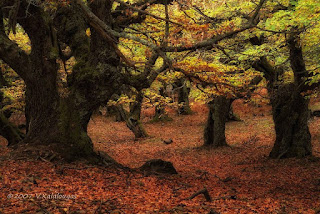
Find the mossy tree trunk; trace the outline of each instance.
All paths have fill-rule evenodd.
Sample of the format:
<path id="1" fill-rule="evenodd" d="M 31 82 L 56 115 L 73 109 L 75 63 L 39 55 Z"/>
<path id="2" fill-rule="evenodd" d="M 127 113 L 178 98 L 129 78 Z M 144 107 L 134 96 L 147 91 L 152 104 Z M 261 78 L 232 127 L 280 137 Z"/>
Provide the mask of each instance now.
<path id="1" fill-rule="evenodd" d="M 58 92 L 57 79 L 58 66 L 57 61 L 59 50 L 50 17 L 43 11 L 41 7 L 37 7 L 25 1 L 21 1 L 18 16 L 24 18 L 18 19 L 19 24 L 24 28 L 31 41 L 31 53 L 27 54 L 23 51 L 12 41 L 7 36 L 4 31 L 0 29 L 0 58 L 4 60 L 10 67 L 14 69 L 25 82 L 26 86 L 26 117 L 28 122 L 27 126 L 28 130 L 26 137 L 20 144 L 11 143 L 14 147 L 18 149 L 22 146 L 35 150 L 46 150 L 54 152 L 63 159 L 72 160 L 82 157 L 91 157 L 96 156 L 92 143 L 86 132 L 86 127 L 88 120 L 89 111 L 79 108 L 78 102 L 81 91 L 70 89 L 69 95 L 65 98 L 61 99 Z"/>
<path id="2" fill-rule="evenodd" d="M 12 68 L 24 79 L 26 86 L 26 90 L 25 94 L 26 100 L 26 108 L 27 128 L 28 132 L 24 141 L 30 143 L 41 143 L 45 144 L 56 140 L 58 129 L 57 111 L 59 104 L 59 98 L 56 81 L 57 77 L 58 67 L 56 60 L 57 55 L 56 42 L 53 37 L 54 32 L 52 31 L 51 24 L 47 19 L 48 17 L 44 14 L 42 12 L 40 8 L 34 6 L 30 6 L 29 15 L 25 15 L 26 11 L 23 10 L 24 7 L 20 7 L 19 16 L 26 18 L 19 19 L 19 23 L 24 29 L 28 35 L 31 41 L 31 53 L 27 56 L 25 61 L 28 61 L 24 68 Z M 21 5 L 26 6 L 27 2 L 22 1 Z M 10 60 L 8 64 L 12 67 Z"/>
<path id="3" fill-rule="evenodd" d="M 309 112 L 308 107 L 309 100 L 301 94 L 305 93 L 309 87 L 305 82 L 310 75 L 306 69 L 299 37 L 296 33 L 289 33 L 287 39 L 287 43 L 289 50 L 289 57 L 290 63 L 294 76 L 294 81 L 289 84 L 283 84 L 280 80 L 284 70 L 280 68 L 274 68 L 269 62 L 266 57 L 262 57 L 254 64 L 254 68 L 264 73 L 268 81 L 268 85 L 267 86 L 271 101 L 273 117 L 276 135 L 276 140 L 269 156 L 272 158 L 284 158 L 299 157 L 299 158 L 312 155 L 312 149 L 311 138 L 308 125 Z M 255 37 L 251 42 L 255 45 L 261 45 L 262 41 Z"/>
<path id="4" fill-rule="evenodd" d="M 204 145 L 207 146 L 216 147 L 227 146 L 225 135 L 225 129 L 226 119 L 228 115 L 229 110 L 229 106 L 230 100 L 228 99 L 224 96 L 218 96 L 212 101 L 208 104 L 209 110 L 208 116 L 205 129 L 204 132 Z"/>
<path id="5" fill-rule="evenodd" d="M 290 84 L 279 87 L 281 88 L 277 89 L 271 99 L 272 106 L 273 118 L 275 124 L 276 138 L 273 148 L 270 154 L 270 158 L 279 158 L 300 157 L 304 157 L 312 154 L 311 137 L 308 126 L 309 111 L 308 108 L 309 99 L 304 98 L 297 89 L 299 87 L 293 84 Z"/>

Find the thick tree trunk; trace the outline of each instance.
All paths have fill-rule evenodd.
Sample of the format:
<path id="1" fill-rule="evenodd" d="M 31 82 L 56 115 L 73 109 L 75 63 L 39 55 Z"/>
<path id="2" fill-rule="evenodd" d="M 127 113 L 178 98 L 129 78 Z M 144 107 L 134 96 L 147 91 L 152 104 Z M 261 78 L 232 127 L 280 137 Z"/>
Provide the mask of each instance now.
<path id="1" fill-rule="evenodd" d="M 141 114 L 141 110 L 142 106 L 143 96 L 142 92 L 139 92 L 136 98 L 136 100 L 135 102 L 130 109 L 130 112 L 128 117 L 126 120 L 127 127 L 134 133 L 136 139 L 140 138 L 144 138 L 148 136 L 148 135 L 143 126 L 140 120 Z"/>
<path id="2" fill-rule="evenodd" d="M 46 150 L 51 150 L 56 153 L 62 158 L 71 161 L 83 157 L 90 157 L 95 156 L 93 149 L 93 145 L 87 134 L 87 126 L 92 112 L 88 111 L 85 106 L 81 107 L 78 105 L 77 100 L 80 96 L 76 96 L 76 91 L 71 91 L 69 96 L 62 99 L 59 97 L 56 85 L 56 76 L 57 68 L 54 61 L 51 65 L 45 64 L 37 67 L 39 73 L 34 78 L 30 78 L 26 83 L 26 114 L 29 122 L 27 135 L 23 142 L 32 145 L 44 145 Z"/>
<path id="3" fill-rule="evenodd" d="M 36 145 L 44 146 L 43 149 L 54 152 L 58 156 L 69 161 L 75 160 L 82 157 L 86 158 L 95 156 L 93 149 L 93 145 L 89 137 L 88 137 L 86 128 L 90 118 L 85 117 L 91 114 L 83 108 L 79 108 L 75 103 L 76 100 L 72 93 L 66 98 L 60 99 L 55 83 L 56 79 L 51 76 L 55 73 L 52 69 L 51 72 L 47 72 L 37 76 L 36 81 L 32 82 L 26 82 L 27 87 L 26 94 L 26 108 L 29 122 L 27 135 L 23 142 L 28 145 L 32 146 L 36 149 Z M 48 71 L 49 67 L 41 67 L 45 70 Z"/>
<path id="4" fill-rule="evenodd" d="M 1 56 L 24 80 L 26 84 L 26 116 L 28 123 L 28 133 L 22 144 L 17 144 L 15 148 L 24 150 L 25 147 L 39 152 L 50 151 L 65 159 L 72 161 L 82 157 L 88 158 L 97 156 L 93 149 L 93 145 L 87 134 L 87 126 L 93 111 L 111 96 L 120 75 L 116 68 L 120 61 L 109 44 L 104 42 L 103 38 L 99 37 L 96 32 L 92 31 L 92 41 L 90 46 L 85 32 L 87 25 L 81 15 L 76 10 L 69 14 L 64 11 L 57 21 L 64 29 L 59 29 L 57 34 L 61 33 L 59 38 L 71 47 L 78 64 L 73 69 L 73 76 L 68 78 L 69 94 L 61 99 L 57 87 L 57 76 L 58 68 L 57 59 L 60 52 L 54 28 L 48 15 L 43 9 L 25 1 L 20 1 L 18 21 L 28 35 L 31 41 L 31 53 L 27 55 L 11 42 L 0 28 L 1 37 L 0 44 L 7 49 L 7 55 L 2 52 Z M 96 1 L 92 4 L 94 12 L 105 14 L 109 23 L 111 1 Z M 66 11 L 71 7 L 65 7 Z"/>
<path id="5" fill-rule="evenodd" d="M 204 132 L 204 145 L 206 146 L 219 147 L 223 146 L 227 146 L 225 135 L 225 129 L 226 119 L 228 115 L 229 109 L 229 104 L 230 100 L 223 96 L 218 96 L 218 97 L 213 100 L 215 101 L 208 103 L 209 111 L 206 126 Z"/>
<path id="6" fill-rule="evenodd" d="M 269 156 L 272 158 L 279 158 L 302 157 L 312 155 L 311 137 L 307 123 L 309 116 L 308 104 L 310 100 L 300 95 L 307 90 L 305 81 L 309 78 L 309 73 L 306 68 L 303 56 L 302 47 L 300 43 L 299 34 L 293 32 L 287 36 L 287 45 L 289 49 L 290 56 L 289 57 L 291 68 L 294 74 L 294 83 L 287 84 L 283 84 L 281 77 L 284 72 L 284 68 L 274 68 L 266 57 L 262 57 L 254 64 L 254 68 L 264 73 L 268 81 L 267 86 L 272 106 L 273 119 L 275 124 L 276 140 L 273 148 Z M 263 42 L 256 37 L 252 39 L 252 44 L 257 45 L 261 45 Z"/>
<path id="7" fill-rule="evenodd" d="M 271 97 L 272 108 L 274 123 L 275 123 L 276 139 L 274 146 L 270 154 L 270 158 L 281 158 L 300 157 L 304 157 L 312 154 L 311 136 L 309 130 L 307 120 L 308 122 L 309 114 L 308 106 L 309 100 L 303 97 L 298 90 L 298 86 L 293 84 L 289 84 L 280 87 L 279 89 L 275 90 L 275 93 Z"/>
<path id="8" fill-rule="evenodd" d="M 25 141 L 33 141 L 44 142 L 52 136 L 56 134 L 57 128 L 57 120 L 58 116 L 57 111 L 59 103 L 59 98 L 55 80 L 56 80 L 56 68 L 50 68 L 50 66 L 43 65 L 37 68 L 39 76 L 36 74 L 34 78 L 30 78 L 26 83 L 26 108 L 27 128 L 28 132 Z"/>
<path id="9" fill-rule="evenodd" d="M 83 97 L 77 96 L 80 92 L 71 88 L 68 97 L 61 99 L 58 92 L 57 83 L 57 74 L 59 67 L 57 63 L 58 53 L 59 53 L 57 42 L 50 18 L 44 13 L 40 7 L 35 7 L 29 4 L 29 12 L 28 16 L 21 15 L 22 19 L 19 19 L 19 22 L 27 33 L 31 41 L 31 52 L 28 59 L 30 60 L 29 67 L 27 67 L 21 72 L 26 85 L 26 104 L 27 134 L 22 143 L 15 146 L 17 149 L 26 147 L 39 152 L 48 151 L 52 152 L 59 157 L 70 161 L 75 160 L 81 157 L 91 157 L 96 156 L 94 152 L 92 143 L 86 132 L 86 127 L 92 113 L 86 110 L 78 107 L 78 100 Z M 21 6 L 21 13 L 25 13 L 25 11 Z"/>
<path id="10" fill-rule="evenodd" d="M 69 97 L 62 100 L 59 110 L 60 112 L 59 123 L 60 141 L 66 145 L 70 148 L 66 157 L 70 160 L 79 158 L 83 157 L 87 158 L 94 157 L 95 153 L 93 149 L 93 144 L 90 138 L 87 133 L 87 126 L 89 122 L 90 118 L 92 112 L 86 112 L 86 109 L 82 108 L 79 108 L 75 102 L 76 99 L 73 97 Z M 84 117 L 84 115 L 90 115 L 89 118 Z"/>

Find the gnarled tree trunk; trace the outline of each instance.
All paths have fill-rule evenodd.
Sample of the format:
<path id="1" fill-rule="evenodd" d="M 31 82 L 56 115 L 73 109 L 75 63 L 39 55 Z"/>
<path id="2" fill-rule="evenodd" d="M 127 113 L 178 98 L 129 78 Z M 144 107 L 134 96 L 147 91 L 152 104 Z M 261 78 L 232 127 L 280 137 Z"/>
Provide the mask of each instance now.
<path id="1" fill-rule="evenodd" d="M 310 134 L 308 124 L 309 112 L 308 107 L 309 99 L 305 98 L 302 94 L 307 91 L 306 83 L 305 82 L 308 78 L 309 73 L 306 69 L 301 46 L 299 43 L 299 36 L 293 31 L 292 33 L 288 34 L 287 41 L 289 52 L 290 65 L 294 75 L 294 79 L 293 83 L 287 84 L 283 84 L 280 80 L 283 73 L 284 69 L 273 67 L 266 57 L 262 57 L 254 64 L 254 68 L 264 73 L 268 81 L 267 87 L 271 102 L 276 135 L 276 140 L 269 156 L 272 158 L 279 158 L 302 157 L 312 155 L 311 135 Z M 250 42 L 255 45 L 261 45 L 262 41 L 256 37 Z"/>
<path id="2" fill-rule="evenodd" d="M 229 106 L 230 100 L 228 99 L 224 96 L 219 96 L 215 98 L 214 99 L 214 100 L 208 104 L 209 110 L 206 126 L 204 132 L 204 145 L 206 146 L 219 147 L 223 146 L 227 146 L 225 135 L 225 129 L 226 119 L 228 115 L 229 110 Z"/>
<path id="3" fill-rule="evenodd" d="M 276 140 L 274 146 L 270 154 L 270 158 L 281 158 L 300 157 L 304 157 L 312 154 L 311 137 L 308 126 L 309 111 L 308 108 L 309 99 L 304 98 L 297 89 L 298 87 L 293 84 L 289 84 L 280 87 L 276 91 L 271 98 L 273 116 L 274 124 L 275 122 Z"/>
<path id="4" fill-rule="evenodd" d="M 19 145 L 15 140 L 12 144 L 16 149 L 28 147 L 31 150 L 39 151 L 41 154 L 43 150 L 47 151 L 51 151 L 62 158 L 69 160 L 74 160 L 81 157 L 96 157 L 92 143 L 86 132 L 86 127 L 90 113 L 85 108 L 84 110 L 77 105 L 83 96 L 77 96 L 82 92 L 71 88 L 68 96 L 62 99 L 58 94 L 57 79 L 58 66 L 57 61 L 59 50 L 54 30 L 49 15 L 45 13 L 41 7 L 31 4 L 24 0 L 21 0 L 17 11 L 19 24 L 23 27 L 30 39 L 31 43 L 31 53 L 27 54 L 23 51 L 12 41 L 8 37 L 0 26 L 0 57 L 23 78 L 26 85 L 26 110 L 27 127 L 28 131 L 25 139 Z M 10 6 L 12 2 L 6 1 L 4 6 Z M 5 10 L 4 14 L 10 13 Z M 3 9 L 12 7 L 3 7 Z M 0 25 L 2 21 L 1 17 Z"/>

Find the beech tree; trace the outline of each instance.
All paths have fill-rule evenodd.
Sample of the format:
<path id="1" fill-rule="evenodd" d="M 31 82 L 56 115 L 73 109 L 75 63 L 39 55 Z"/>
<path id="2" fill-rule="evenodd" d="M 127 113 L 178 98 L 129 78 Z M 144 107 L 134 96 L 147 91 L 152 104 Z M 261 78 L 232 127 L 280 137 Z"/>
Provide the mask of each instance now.
<path id="1" fill-rule="evenodd" d="M 265 14 L 262 14 L 261 22 L 254 31 L 246 35 L 243 34 L 229 44 L 224 50 L 228 56 L 232 56 L 233 59 L 238 58 L 242 63 L 246 62 L 262 73 L 267 81 L 267 88 L 269 93 L 276 135 L 276 140 L 273 148 L 270 154 L 270 158 L 279 158 L 302 157 L 312 155 L 311 137 L 308 126 L 309 110 L 308 111 L 309 96 L 318 85 L 318 81 L 315 75 L 318 69 L 317 61 L 310 55 L 318 47 L 315 45 L 311 46 L 314 42 L 313 33 L 319 29 L 319 15 L 315 12 L 319 10 L 319 3 L 315 1 L 291 1 L 289 2 L 281 1 L 276 3 L 270 3 L 266 8 Z"/>
<path id="2" fill-rule="evenodd" d="M 117 72 L 121 55 L 115 44 L 106 39 L 104 35 L 92 29 L 90 39 L 86 34 L 88 22 L 80 10 L 76 2 L 66 6 L 57 7 L 56 13 L 52 14 L 45 4 L 24 0 L 20 1 L 1 1 L 1 19 L 0 58 L 19 74 L 26 84 L 26 107 L 25 111 L 27 120 L 28 132 L 23 142 L 24 145 L 44 145 L 45 149 L 54 151 L 66 159 L 75 159 L 79 157 L 94 157 L 93 145 L 87 134 L 87 126 L 92 112 L 103 103 L 106 103 L 111 96 L 121 86 L 121 72 Z M 68 78 L 67 96 L 63 97 L 59 95 L 57 84 L 57 74 L 59 67 L 57 63 L 57 59 L 70 57 L 74 56 L 77 62 Z M 9 39 L 3 23 L 3 18 L 9 19 L 9 28 L 14 29 L 17 22 L 21 25 L 31 40 L 31 53 L 27 54 L 13 41 Z M 112 3 L 108 1 L 95 1 L 90 4 L 91 9 L 104 23 L 112 25 L 114 17 L 111 16 Z M 69 56 L 61 56 L 61 43 L 68 45 L 73 53 Z"/>
<path id="3" fill-rule="evenodd" d="M 120 57 L 125 63 L 131 64 L 118 49 L 117 44 L 119 37 L 101 32 L 99 28 L 91 26 L 91 34 L 89 38 L 86 32 L 91 23 L 90 15 L 95 13 L 94 18 L 106 26 L 111 26 L 120 32 L 127 26 L 136 22 L 140 22 L 145 18 L 145 14 L 134 17 L 124 11 L 123 5 L 119 5 L 119 9 L 112 13 L 112 2 L 106 0 L 94 1 L 89 4 L 90 9 L 81 1 L 74 1 L 65 5 L 57 2 L 52 11 L 44 2 L 37 2 L 25 0 L 19 1 L 1 1 L 1 15 L 0 58 L 12 68 L 24 81 L 26 85 L 26 106 L 25 110 L 28 131 L 26 137 L 19 146 L 42 145 L 47 150 L 56 152 L 62 157 L 70 160 L 82 157 L 96 157 L 92 143 L 87 134 L 87 125 L 94 110 L 102 104 L 106 103 L 125 81 L 125 75 L 119 71 Z M 57 60 L 67 60 L 72 56 L 76 58 L 76 64 L 67 79 L 68 83 L 66 95 L 60 96 L 57 85 L 57 75 L 59 67 Z M 26 53 L 13 41 L 9 39 L 7 31 L 12 29 L 14 31 L 17 23 L 23 27 L 31 42 L 31 53 Z M 150 4 L 143 1 L 135 4 L 145 10 Z M 67 45 L 71 50 L 70 54 L 65 55 L 61 47 Z M 9 21 L 8 28 L 4 25 L 3 18 Z M 33 149 L 41 148 L 33 146 Z M 158 3 L 155 0 L 152 4 Z"/>
<path id="4" fill-rule="evenodd" d="M 281 83 L 279 84 L 280 79 L 284 73 L 283 69 L 273 67 L 266 57 L 262 57 L 253 65 L 256 69 L 264 73 L 269 82 L 268 85 L 268 89 L 272 106 L 273 119 L 275 124 L 276 140 L 273 148 L 269 156 L 273 158 L 298 157 L 304 157 L 312 154 L 311 137 L 308 126 L 309 112 L 308 105 L 310 100 L 302 94 L 311 88 L 304 83 L 309 75 L 309 74 L 306 68 L 301 47 L 298 41 L 298 35 L 294 33 L 288 35 L 287 44 L 288 44 L 289 54 L 290 66 L 294 74 L 294 81 L 286 84 Z M 251 41 L 256 45 L 261 44 L 256 38 Z"/>
<path id="5" fill-rule="evenodd" d="M 268 11 L 288 11 L 297 17 L 303 6 L 298 5 L 297 10 L 293 10 L 291 5 L 275 9 L 274 1 L 267 5 L 265 0 L 254 3 L 245 0 L 243 9 L 227 5 L 211 4 L 220 8 L 220 12 L 211 16 L 212 8 L 200 8 L 187 1 L 185 6 L 179 2 L 157 0 L 147 1 L 143 0 L 132 3 L 126 3 L 120 0 L 98 0 L 87 2 L 79 0 L 53 2 L 47 6 L 45 1 L 18 0 L 14 1 L 5 0 L 0 2 L 0 58 L 14 70 L 26 83 L 26 101 L 27 135 L 19 146 L 40 145 L 47 150 L 55 151 L 64 158 L 71 160 L 80 157 L 96 157 L 92 143 L 87 133 L 87 128 L 92 112 L 101 105 L 105 105 L 115 93 L 119 94 L 122 85 L 129 85 L 137 90 L 137 98 L 127 119 L 128 126 L 138 136 L 143 136 L 139 123 L 143 90 L 149 87 L 159 73 L 167 69 L 181 72 L 196 85 L 200 78 L 218 90 L 225 87 L 226 93 L 217 93 L 210 97 L 214 100 L 210 107 L 206 139 L 216 139 L 214 145 L 226 145 L 224 130 L 226 118 L 229 112 L 233 95 L 244 93 L 236 83 L 233 77 L 219 74 L 219 69 L 207 70 L 207 66 L 192 61 L 187 62 L 180 59 L 193 53 L 208 53 L 212 55 L 222 51 L 231 63 L 244 48 L 242 44 L 248 44 L 254 32 L 261 32 L 261 26 L 267 27 L 269 18 L 261 9 Z M 307 101 L 301 94 L 307 92 L 306 81 L 310 76 L 305 64 L 299 40 L 305 27 L 297 26 L 280 33 L 286 35 L 290 65 L 294 75 L 294 80 L 283 87 L 275 88 L 279 81 L 270 75 L 269 83 L 272 87 L 272 102 L 276 127 L 277 142 L 283 142 L 281 135 L 288 130 L 282 124 L 283 113 L 287 107 L 284 101 L 293 95 L 295 99 L 290 103 L 297 103 L 302 108 L 289 110 L 291 121 L 295 121 L 291 130 L 297 130 L 285 145 L 293 145 L 290 140 L 298 138 L 297 143 L 310 142 L 304 117 Z M 8 37 L 8 31 L 15 31 L 17 23 L 23 28 L 31 42 L 31 52 L 27 53 Z M 57 86 L 59 62 L 69 60 L 73 56 L 76 63 L 67 74 L 67 87 L 61 88 Z M 144 47 L 145 54 L 143 62 L 138 62 L 125 51 L 122 44 L 130 42 L 139 47 Z M 262 54 L 261 48 L 258 55 L 249 64 L 267 75 L 266 62 L 271 66 L 270 59 Z M 305 151 L 294 152 L 282 146 L 272 157 L 302 156 L 311 154 L 309 146 L 304 143 Z M 247 80 L 241 83 L 244 88 L 251 84 L 251 69 L 247 66 L 236 62 L 235 66 L 242 70 L 241 76 Z M 182 9 L 186 7 L 193 7 L 192 11 L 177 12 L 174 8 Z M 278 29 L 263 29 L 267 32 L 274 33 Z M 156 60 L 162 60 L 161 66 L 156 66 Z M 155 9 L 161 13 L 154 13 L 148 8 Z M 224 47 L 229 41 L 231 46 Z M 208 76 L 208 72 L 216 74 Z M 287 25 L 295 26 L 291 22 Z M 251 46 L 258 46 L 252 42 Z M 285 100 L 283 94 L 287 94 Z M 310 0 L 312 4 L 317 4 Z"/>

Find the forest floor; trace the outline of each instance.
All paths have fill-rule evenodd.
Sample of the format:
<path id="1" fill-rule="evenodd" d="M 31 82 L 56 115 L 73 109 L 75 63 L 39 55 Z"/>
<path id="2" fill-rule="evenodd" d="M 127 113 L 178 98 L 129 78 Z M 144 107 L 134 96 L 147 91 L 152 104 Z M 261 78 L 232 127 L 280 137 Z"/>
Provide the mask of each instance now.
<path id="1" fill-rule="evenodd" d="M 201 148 L 203 141 L 202 135 L 207 113 L 205 106 L 196 104 L 193 106 L 194 114 L 185 116 L 172 114 L 173 121 L 153 123 L 148 122 L 151 118 L 144 116 L 143 121 L 146 129 L 151 137 L 145 139 L 134 141 L 134 136 L 123 122 L 114 122 L 113 118 L 98 116 L 93 117 L 89 126 L 89 133 L 97 150 L 106 152 L 121 164 L 136 169 L 149 159 L 161 159 L 172 162 L 179 174 L 167 176 L 146 176 L 132 171 L 88 166 L 83 163 L 64 164 L 63 168 L 43 160 L 34 161 L 18 160 L 10 160 L 6 155 L 9 151 L 6 147 L 6 141 L 0 138 L 0 213 L 125 213 L 210 213 L 246 213 L 320 213 L 320 142 L 320 118 L 314 118 L 309 122 L 312 138 L 314 157 L 301 159 L 286 159 L 274 160 L 267 158 L 275 138 L 271 114 L 269 106 L 255 107 L 240 101 L 235 104 L 234 109 L 244 121 L 240 122 L 227 122 L 226 136 L 229 147 L 214 149 Z M 199 195 L 193 199 L 186 199 L 194 193 L 204 188 L 208 189 L 212 202 L 207 202 L 203 195 Z M 167 145 L 162 142 L 168 139 L 172 139 L 174 143 Z M 150 115 L 146 109 L 143 115 Z"/>

